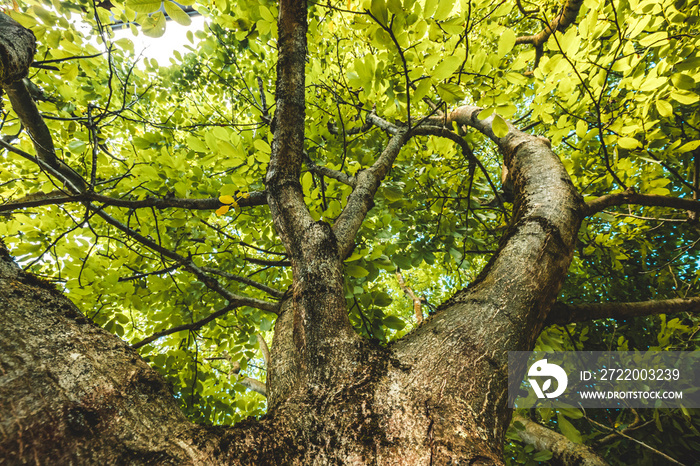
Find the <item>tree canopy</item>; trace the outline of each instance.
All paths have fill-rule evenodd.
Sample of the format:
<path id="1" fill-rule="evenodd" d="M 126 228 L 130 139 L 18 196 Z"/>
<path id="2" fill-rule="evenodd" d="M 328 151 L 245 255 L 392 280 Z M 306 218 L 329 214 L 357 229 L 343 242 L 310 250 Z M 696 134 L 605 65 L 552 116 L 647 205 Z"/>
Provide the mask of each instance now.
<path id="1" fill-rule="evenodd" d="M 17 0 L 5 7 L 1 22 L 3 41 L 0 198 L 0 235 L 19 267 L 57 285 L 88 319 L 127 342 L 171 384 L 177 403 L 192 422 L 228 426 L 262 416 L 288 392 L 271 388 L 269 374 L 276 369 L 282 387 L 305 359 L 277 367 L 274 353 L 287 350 L 274 325 L 292 295 L 305 307 L 343 305 L 350 324 L 360 338 L 387 352 L 460 300 L 452 297 L 459 290 L 493 285 L 499 257 L 525 250 L 529 242 L 508 249 L 509 240 L 527 229 L 523 217 L 530 216 L 550 234 L 560 250 L 513 261 L 511 272 L 549 283 L 535 268 L 550 261 L 551 287 L 527 303 L 533 314 L 513 322 L 524 335 L 518 350 L 699 350 L 699 341 L 700 83 L 700 4 L 689 0 L 457 0 L 391 0 L 310 2 L 300 13 L 297 1 L 164 0 L 86 1 Z M 694 410 L 540 410 L 517 412 L 505 440 L 505 462 L 528 465 L 562 455 L 527 436 L 544 426 L 594 450 L 610 464 L 690 463 L 700 452 L 700 422 Z M 188 25 L 187 5 L 206 18 L 205 30 L 187 33 L 190 45 L 166 66 L 135 55 L 129 38 L 115 38 L 115 23 L 158 40 L 171 21 Z M 33 65 L 21 81 L 10 66 L 14 29 L 33 33 Z M 341 332 L 342 325 L 332 320 L 311 324 L 304 334 L 295 320 L 294 343 Z M 332 229 L 343 270 L 311 259 L 314 246 L 325 252 L 325 228 Z M 317 298 L 300 291 L 312 277 L 339 274 L 338 289 L 316 287 Z M 501 324 L 467 317 L 443 325 L 455 332 Z M 496 301 L 530 289 L 514 280 L 493 289 Z M 558 155 L 562 169 L 536 158 L 538 150 Z M 540 144 L 527 163 L 519 151 L 531 140 Z M 568 199 L 546 215 L 536 210 L 556 198 Z M 309 345 L 307 360 L 326 347 Z M 433 345 L 422 350 L 437 356 L 444 349 Z"/>

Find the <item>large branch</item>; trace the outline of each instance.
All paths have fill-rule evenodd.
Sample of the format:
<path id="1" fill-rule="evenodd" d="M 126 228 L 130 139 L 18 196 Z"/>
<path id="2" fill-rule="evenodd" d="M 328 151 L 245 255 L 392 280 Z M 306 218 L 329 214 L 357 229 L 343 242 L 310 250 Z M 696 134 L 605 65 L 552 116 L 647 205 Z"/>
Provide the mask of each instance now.
<path id="1" fill-rule="evenodd" d="M 276 441 L 265 433 L 265 421 L 214 430 L 191 423 L 186 419 L 163 378 L 126 344 L 86 319 L 72 303 L 46 282 L 20 270 L 12 261 L 6 249 L 0 245 L 0 364 L 2 371 L 0 381 L 0 456 L 9 464 L 232 464 L 267 464 L 260 458 L 263 443 L 268 447 Z"/>
<path id="2" fill-rule="evenodd" d="M 75 195 L 67 195 L 60 191 L 54 191 L 50 193 L 37 193 L 0 205 L 0 212 L 47 205 L 56 205 L 77 202 L 97 202 L 104 205 L 122 207 L 131 209 L 152 208 L 158 209 L 177 208 L 189 210 L 215 210 L 224 205 L 218 198 L 191 199 L 185 198 L 164 198 L 148 197 L 144 199 L 136 200 L 121 198 L 115 198 L 92 192 L 85 192 Z M 235 201 L 238 207 L 245 207 L 265 205 L 267 201 L 265 192 L 253 192 L 247 197 L 241 197 Z M 2 141 L 0 141 L 0 146 L 4 147 Z"/>
<path id="3" fill-rule="evenodd" d="M 72 193 L 77 193 L 85 190 L 86 184 L 82 177 L 56 156 L 52 137 L 27 88 L 23 79 L 27 74 L 36 51 L 34 34 L 6 15 L 0 12 L 0 84 L 10 100 L 12 107 L 22 124 L 26 129 L 34 145 L 37 156 L 44 166 L 55 172 L 61 173 L 68 191 Z"/>
<path id="4" fill-rule="evenodd" d="M 276 109 L 272 125 L 273 131 L 272 149 L 265 180 L 268 200 L 275 228 L 292 259 L 303 257 L 303 244 L 296 239 L 303 236 L 314 222 L 304 201 L 300 177 L 304 151 L 305 119 L 305 72 L 307 23 L 306 12 L 307 6 L 305 0 L 281 0 L 278 21 L 278 51 L 276 93 Z"/>
<path id="5" fill-rule="evenodd" d="M 116 219 L 105 212 L 102 207 L 96 206 L 90 202 L 84 202 L 85 206 L 110 224 L 140 243 L 183 266 L 198 277 L 205 285 L 225 298 L 232 304 L 239 306 L 249 306 L 274 313 L 278 312 L 279 304 L 256 299 L 235 294 L 227 290 L 223 285 L 194 264 L 191 259 L 182 256 L 158 244 L 154 241 L 144 236 Z M 19 152 L 23 154 L 40 165 L 46 167 L 40 159 L 33 158 L 32 156 L 9 146 L 13 152 Z M 51 173 L 60 180 L 67 184 L 71 181 L 66 179 L 63 172 L 56 171 Z M 94 193 L 84 192 L 77 196 L 83 195 L 88 197 Z M 0 145 L 5 145 L 4 141 L 0 141 Z"/>
<path id="6" fill-rule="evenodd" d="M 344 289 L 342 242 L 337 239 L 328 223 L 314 220 L 305 202 L 300 181 L 301 167 L 304 157 L 305 105 L 305 75 L 307 43 L 307 0 L 280 0 L 278 22 L 276 101 L 273 125 L 273 138 L 271 154 L 265 179 L 267 197 L 274 227 L 286 249 L 292 266 L 293 280 L 291 301 L 294 326 L 292 337 L 291 352 L 284 356 L 296 363 L 295 378 L 303 380 L 309 377 L 321 386 L 325 383 L 337 385 L 341 373 L 355 370 L 351 362 L 357 347 L 356 342 L 358 338 L 349 321 Z M 274 411 L 276 398 L 271 397 L 270 410 Z M 302 390 L 309 384 L 300 381 L 298 388 Z"/>
<path id="7" fill-rule="evenodd" d="M 493 140 L 501 152 L 513 182 L 514 201 L 512 218 L 499 243 L 499 248 L 476 279 L 440 306 L 434 315 L 413 332 L 391 346 L 398 361 L 411 366 L 410 379 L 405 384 L 413 384 L 430 395 L 430 405 L 440 403 L 444 399 L 458 400 L 459 405 L 471 407 L 457 412 L 447 407 L 433 409 L 437 413 L 433 418 L 435 429 L 453 429 L 463 423 L 464 418 L 473 418 L 483 430 L 491 433 L 496 441 L 502 439 L 510 422 L 510 413 L 506 411 L 496 418 L 488 414 L 502 410 L 507 398 L 507 351 L 528 351 L 532 349 L 548 314 L 560 291 L 573 257 L 582 218 L 583 201 L 573 185 L 564 166 L 546 141 L 525 133 L 508 123 L 508 133 L 502 137 L 496 136 L 492 127 L 495 116 L 484 119 L 477 118 L 483 109 L 471 106 L 462 106 L 442 118 L 429 119 L 426 124 L 450 127 L 454 124 L 471 127 Z M 527 369 L 523 366 L 515 369 L 522 374 Z M 424 348 L 434 348 L 438 350 L 426 353 Z"/>
<path id="8" fill-rule="evenodd" d="M 194 264 L 191 260 L 165 248 L 117 220 L 105 212 L 102 207 L 96 206 L 90 202 L 84 202 L 84 205 L 90 210 L 94 212 L 108 223 L 126 234 L 133 239 L 181 265 L 194 274 L 208 287 L 221 295 L 231 303 L 240 306 L 249 306 L 275 313 L 278 311 L 279 305 L 278 304 L 234 294 L 229 291 L 217 281 Z M 66 184 L 70 181 L 65 178 L 63 173 L 57 171 L 51 173 Z M 41 160 L 34 158 L 28 154 L 23 154 L 36 162 L 41 166 L 45 166 Z M 15 152 L 23 152 L 11 146 L 8 146 Z M 92 194 L 85 192 L 79 195 L 89 196 Z M 0 145 L 4 145 L 4 141 L 0 141 Z"/>
<path id="9" fill-rule="evenodd" d="M 654 206 L 667 207 L 686 210 L 696 212 L 700 212 L 700 201 L 695 199 L 678 198 L 674 197 L 654 195 L 647 195 L 636 193 L 633 188 L 629 188 L 623 192 L 605 195 L 586 203 L 585 210 L 585 215 L 590 216 L 602 211 L 609 207 L 630 204 L 646 206 Z"/>
<path id="10" fill-rule="evenodd" d="M 700 312 L 700 296 L 691 298 L 678 298 L 665 300 L 638 302 L 615 303 L 583 304 L 570 305 L 558 303 L 554 306 L 546 321 L 546 325 L 558 324 L 563 325 L 570 323 L 610 318 L 615 319 L 625 319 L 644 316 L 663 314 L 672 314 L 682 312 L 689 312 L 696 313 Z"/>
<path id="11" fill-rule="evenodd" d="M 576 444 L 564 436 L 526 418 L 519 415 L 514 415 L 513 420 L 522 424 L 524 428 L 516 431 L 523 441 L 540 451 L 547 450 L 552 452 L 554 458 L 563 464 L 573 466 L 608 466 L 608 463 L 601 458 L 588 446 L 581 444 Z"/>

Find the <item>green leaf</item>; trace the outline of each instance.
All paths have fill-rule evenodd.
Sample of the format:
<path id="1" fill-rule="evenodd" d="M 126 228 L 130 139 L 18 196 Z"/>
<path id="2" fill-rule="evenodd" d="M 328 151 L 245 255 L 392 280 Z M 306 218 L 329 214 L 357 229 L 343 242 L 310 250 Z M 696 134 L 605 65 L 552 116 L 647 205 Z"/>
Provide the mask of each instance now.
<path id="1" fill-rule="evenodd" d="M 179 24 L 186 26 L 190 25 L 192 21 L 189 15 L 184 11 L 176 4 L 170 0 L 166 0 L 164 3 L 164 8 L 168 16 L 172 19 Z"/>
<path id="2" fill-rule="evenodd" d="M 146 13 L 146 14 L 155 12 L 160 9 L 162 2 L 161 0 L 126 0 L 126 6 L 130 8 L 139 13 Z"/>
<path id="3" fill-rule="evenodd" d="M 587 134 L 588 130 L 588 124 L 583 120 L 578 120 L 576 124 L 576 133 L 580 140 L 581 139 Z"/>
<path id="4" fill-rule="evenodd" d="M 618 146 L 624 149 L 631 150 L 635 149 L 639 146 L 641 145 L 639 141 L 637 139 L 629 137 L 622 137 L 618 139 Z"/>
<path id="5" fill-rule="evenodd" d="M 373 304 L 379 307 L 386 307 L 390 305 L 393 301 L 391 297 L 387 293 L 383 292 L 373 292 L 372 294 L 373 300 Z"/>
<path id="6" fill-rule="evenodd" d="M 543 450 L 534 454 L 532 458 L 534 461 L 543 462 L 549 461 L 553 457 L 553 453 L 551 451 L 547 450 Z"/>
<path id="7" fill-rule="evenodd" d="M 425 0 L 424 12 L 423 13 L 424 18 L 428 18 L 432 17 L 436 10 L 438 6 L 439 0 Z"/>
<path id="8" fill-rule="evenodd" d="M 691 105 L 697 102 L 700 98 L 694 92 L 686 91 L 679 90 L 679 91 L 671 91 L 671 97 L 678 102 L 684 105 Z"/>
<path id="9" fill-rule="evenodd" d="M 378 19 L 380 23 L 384 25 L 388 25 L 388 13 L 387 6 L 385 0 L 371 0 L 371 4 L 370 11 L 373 16 Z"/>
<path id="10" fill-rule="evenodd" d="M 693 90 L 695 87 L 695 81 L 692 77 L 682 73 L 676 73 L 671 76 L 671 80 L 674 86 L 679 89 L 686 90 Z"/>
<path id="11" fill-rule="evenodd" d="M 392 187 L 386 187 L 383 191 L 385 196 L 388 200 L 393 202 L 396 201 L 400 200 L 404 198 L 404 193 L 400 190 L 396 188 Z"/>
<path id="12" fill-rule="evenodd" d="M 562 414 L 557 414 L 557 423 L 562 434 L 570 440 L 575 443 L 582 443 L 582 438 L 580 433 Z"/>
<path id="13" fill-rule="evenodd" d="M 462 101 L 465 97 L 465 93 L 459 85 L 450 83 L 444 83 L 437 86 L 437 91 L 443 101 L 454 104 Z"/>
<path id="14" fill-rule="evenodd" d="M 514 32 L 511 28 L 507 28 L 503 33 L 499 39 L 498 46 L 498 52 L 497 54 L 498 58 L 502 58 L 508 53 L 512 50 L 515 44 L 516 37 Z"/>
<path id="15" fill-rule="evenodd" d="M 578 419 L 583 417 L 583 414 L 581 410 L 576 408 L 562 408 L 558 409 L 559 412 L 560 413 L 570 419 Z"/>
<path id="16" fill-rule="evenodd" d="M 393 315 L 388 315 L 383 320 L 383 325 L 391 329 L 397 330 L 401 330 L 406 327 L 406 323 L 401 319 Z"/>
<path id="17" fill-rule="evenodd" d="M 217 149 L 223 156 L 227 158 L 234 159 L 240 158 L 238 150 L 230 143 L 227 141 L 219 140 L 216 145 Z"/>
<path id="18" fill-rule="evenodd" d="M 437 7 L 433 17 L 436 21 L 441 21 L 447 18 L 452 11 L 454 7 L 454 0 L 440 0 Z"/>
<path id="19" fill-rule="evenodd" d="M 486 119 L 494 113 L 495 109 L 494 107 L 489 107 L 484 109 L 478 114 L 477 118 L 480 120 Z"/>
<path id="20" fill-rule="evenodd" d="M 302 177 L 302 186 L 305 193 L 309 193 L 311 190 L 313 183 L 313 177 L 312 173 L 308 172 L 306 172 Z"/>
<path id="21" fill-rule="evenodd" d="M 166 22 L 165 15 L 160 11 L 147 18 L 142 24 L 142 30 L 144 34 L 150 37 L 157 38 L 162 36 L 165 32 Z"/>
<path id="22" fill-rule="evenodd" d="M 345 271 L 346 269 L 346 273 L 352 277 L 359 278 L 365 277 L 370 274 L 366 269 L 358 265 L 354 264 L 346 264 Z"/>
<path id="23" fill-rule="evenodd" d="M 194 136 L 188 136 L 186 140 L 189 147 L 191 149 L 197 152 L 207 152 L 208 148 L 204 142 L 203 142 L 198 138 Z"/>
<path id="24" fill-rule="evenodd" d="M 423 79 L 419 81 L 419 82 L 413 94 L 412 99 L 416 101 L 420 100 L 428 94 L 431 89 L 432 83 L 430 79 Z"/>
<path id="25" fill-rule="evenodd" d="M 667 101 L 666 100 L 658 99 L 655 103 L 657 109 L 660 115 L 664 117 L 671 117 L 673 114 L 673 108 L 671 104 Z"/>
<path id="26" fill-rule="evenodd" d="M 393 14 L 398 15 L 405 15 L 406 11 L 404 10 L 400 0 L 387 0 L 387 6 L 390 12 L 391 11 Z"/>
<path id="27" fill-rule="evenodd" d="M 463 61 L 463 60 L 456 56 L 449 56 L 444 58 L 440 64 L 433 70 L 432 75 L 433 82 L 437 83 L 446 79 L 450 76 L 456 71 L 457 71 Z"/>
<path id="28" fill-rule="evenodd" d="M 87 146 L 85 142 L 80 140 L 74 140 L 69 143 L 68 144 L 67 146 L 71 152 L 77 155 L 82 154 L 85 150 Z"/>
<path id="29" fill-rule="evenodd" d="M 682 153 L 694 150 L 699 147 L 700 147 L 700 140 L 696 140 L 684 144 L 676 150 L 678 151 L 676 152 Z"/>
<path id="30" fill-rule="evenodd" d="M 648 35 L 641 40 L 640 41 L 640 45 L 647 47 L 659 47 L 665 44 L 668 33 L 665 31 L 660 31 Z"/>
<path id="31" fill-rule="evenodd" d="M 264 153 L 269 154 L 271 153 L 271 148 L 267 141 L 262 139 L 256 139 L 253 144 L 256 150 L 260 151 Z"/>
<path id="32" fill-rule="evenodd" d="M 492 125 L 492 129 L 495 136 L 499 138 L 505 137 L 508 134 L 509 130 L 508 126 L 504 119 L 497 114 L 493 117 Z"/>

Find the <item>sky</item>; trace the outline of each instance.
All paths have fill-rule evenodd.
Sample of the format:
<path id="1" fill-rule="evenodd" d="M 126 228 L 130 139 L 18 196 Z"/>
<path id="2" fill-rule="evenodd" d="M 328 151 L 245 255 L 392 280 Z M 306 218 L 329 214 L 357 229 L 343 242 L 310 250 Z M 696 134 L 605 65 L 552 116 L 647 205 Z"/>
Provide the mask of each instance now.
<path id="1" fill-rule="evenodd" d="M 191 45 L 185 36 L 189 29 L 194 33 L 199 30 L 203 30 L 204 20 L 204 16 L 197 15 L 192 17 L 192 23 L 188 26 L 183 26 L 173 21 L 167 21 L 165 33 L 161 38 L 152 38 L 147 36 L 140 32 L 138 36 L 134 36 L 131 32 L 130 28 L 115 30 L 115 39 L 128 38 L 134 43 L 134 50 L 136 57 L 143 51 L 143 57 L 156 59 L 161 66 L 166 66 L 170 65 L 170 58 L 173 57 L 173 51 L 177 50 L 184 55 L 188 51 L 184 45 Z"/>

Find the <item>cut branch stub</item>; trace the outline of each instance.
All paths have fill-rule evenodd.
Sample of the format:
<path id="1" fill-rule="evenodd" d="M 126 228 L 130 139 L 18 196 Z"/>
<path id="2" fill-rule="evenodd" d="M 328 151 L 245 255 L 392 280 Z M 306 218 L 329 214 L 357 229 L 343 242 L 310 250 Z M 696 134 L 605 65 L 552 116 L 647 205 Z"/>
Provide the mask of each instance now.
<path id="1" fill-rule="evenodd" d="M 29 30 L 23 27 L 7 15 L 0 13 L 0 84 L 3 86 L 9 85 L 26 77 L 36 51 L 36 40 L 34 34 Z"/>

